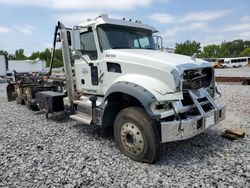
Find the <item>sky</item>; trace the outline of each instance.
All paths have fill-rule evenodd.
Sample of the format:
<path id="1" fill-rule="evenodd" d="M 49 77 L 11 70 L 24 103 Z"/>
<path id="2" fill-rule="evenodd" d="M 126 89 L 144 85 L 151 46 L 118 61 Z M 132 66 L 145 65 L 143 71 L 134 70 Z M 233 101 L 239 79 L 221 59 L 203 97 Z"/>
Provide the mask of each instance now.
<path id="1" fill-rule="evenodd" d="M 156 35 L 162 36 L 164 41 L 164 47 L 174 47 L 176 43 L 184 42 L 186 40 L 194 40 L 200 42 L 202 47 L 211 44 L 219 44 L 223 41 L 230 41 L 237 39 L 250 40 L 250 0 L 156 0 L 64 0 L 0 0 L 0 50 L 5 50 L 11 53 L 20 48 L 24 49 L 26 55 L 30 55 L 33 51 L 42 51 L 46 48 L 52 48 L 54 28 L 58 20 L 62 22 L 65 26 L 71 27 L 85 21 L 89 18 L 95 18 L 102 13 L 110 15 L 109 17 L 120 19 L 124 18 L 135 20 L 139 20 L 146 24 L 152 25 L 160 32 Z"/>

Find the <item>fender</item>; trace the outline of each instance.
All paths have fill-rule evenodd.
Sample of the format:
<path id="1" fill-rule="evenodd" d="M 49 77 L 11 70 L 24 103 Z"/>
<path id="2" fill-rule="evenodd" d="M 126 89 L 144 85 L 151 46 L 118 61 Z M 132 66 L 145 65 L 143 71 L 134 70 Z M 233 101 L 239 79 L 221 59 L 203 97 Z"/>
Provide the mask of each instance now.
<path id="1" fill-rule="evenodd" d="M 161 101 L 169 101 L 182 99 L 182 93 L 180 92 L 175 92 L 174 87 L 170 88 L 172 87 L 170 86 L 174 86 L 174 80 L 171 80 L 167 83 L 163 83 L 163 82 L 152 77 L 142 75 L 134 74 L 127 74 L 118 78 L 109 88 L 106 92 L 103 102 L 101 106 L 104 107 L 105 102 L 108 96 L 113 93 L 118 92 L 127 94 L 132 96 L 141 102 L 149 116 L 154 119 L 159 119 L 160 116 L 158 115 L 153 114 L 151 110 L 150 111 L 150 106 L 152 102 Z"/>
<path id="2" fill-rule="evenodd" d="M 141 102 L 149 116 L 153 119 L 159 119 L 160 117 L 160 116 L 153 114 L 150 109 L 150 104 L 155 101 L 157 101 L 156 97 L 149 91 L 143 87 L 138 85 L 134 83 L 122 81 L 118 81 L 109 88 L 104 97 L 104 99 L 101 105 L 99 105 L 105 107 L 105 102 L 108 97 L 110 94 L 119 92 L 122 93 L 132 96 Z"/>
<path id="3" fill-rule="evenodd" d="M 106 92 L 105 97 L 109 93 L 110 93 L 111 88 L 118 83 L 125 82 L 131 83 L 142 87 L 144 89 L 148 90 L 156 99 L 156 101 L 168 101 L 179 100 L 183 99 L 182 92 L 180 91 L 176 91 L 175 81 L 173 77 L 170 77 L 171 74 L 165 76 L 168 78 L 163 81 L 154 77 L 144 75 L 140 74 L 126 74 L 122 76 L 121 76 L 112 83 L 109 87 Z"/>

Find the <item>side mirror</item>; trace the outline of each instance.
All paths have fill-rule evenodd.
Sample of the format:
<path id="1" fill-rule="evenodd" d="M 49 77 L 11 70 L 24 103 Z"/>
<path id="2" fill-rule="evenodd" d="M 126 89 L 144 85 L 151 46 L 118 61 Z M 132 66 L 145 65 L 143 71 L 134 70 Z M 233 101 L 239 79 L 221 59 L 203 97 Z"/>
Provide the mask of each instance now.
<path id="1" fill-rule="evenodd" d="M 155 40 L 156 49 L 159 50 L 160 50 L 164 49 L 163 44 L 163 40 L 161 36 L 153 36 Z"/>
<path id="2" fill-rule="evenodd" d="M 72 53 L 72 58 L 75 59 L 79 59 L 83 56 L 82 55 L 80 51 L 73 50 Z"/>
<path id="3" fill-rule="evenodd" d="M 72 50 L 72 58 L 75 59 L 80 59 L 82 55 L 81 51 L 82 51 L 81 47 L 80 36 L 80 31 L 81 30 L 77 29 L 74 28 L 71 32 L 71 42 L 72 46 L 71 44 Z"/>
<path id="4" fill-rule="evenodd" d="M 75 51 L 80 51 L 83 49 L 81 49 L 80 34 L 80 30 L 78 29 L 73 29 L 71 32 L 71 36 L 72 50 Z"/>

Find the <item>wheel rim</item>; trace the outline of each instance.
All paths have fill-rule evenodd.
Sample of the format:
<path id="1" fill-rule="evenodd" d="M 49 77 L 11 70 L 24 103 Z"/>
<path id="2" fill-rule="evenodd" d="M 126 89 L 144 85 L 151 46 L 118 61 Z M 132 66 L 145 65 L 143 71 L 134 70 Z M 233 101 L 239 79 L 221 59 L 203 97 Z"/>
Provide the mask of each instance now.
<path id="1" fill-rule="evenodd" d="M 142 134 L 138 127 L 135 124 L 131 123 L 126 123 L 122 125 L 121 130 L 121 135 L 122 143 L 126 150 L 130 153 L 134 155 L 139 155 L 143 152 L 144 146 L 144 142 Z"/>
<path id="2" fill-rule="evenodd" d="M 31 101 L 32 98 L 31 93 L 29 89 L 25 89 L 24 94 L 26 95 L 25 99 L 26 105 L 30 105 Z"/>
<path id="3" fill-rule="evenodd" d="M 21 90 L 18 86 L 16 89 L 16 101 L 21 104 L 22 104 L 22 97 Z"/>
<path id="4" fill-rule="evenodd" d="M 28 100 L 31 99 L 31 94 L 29 90 L 27 89 L 26 88 L 25 93 L 26 95 Z"/>
<path id="5" fill-rule="evenodd" d="M 17 98 L 20 99 L 21 99 L 21 92 L 19 88 L 16 88 Z"/>

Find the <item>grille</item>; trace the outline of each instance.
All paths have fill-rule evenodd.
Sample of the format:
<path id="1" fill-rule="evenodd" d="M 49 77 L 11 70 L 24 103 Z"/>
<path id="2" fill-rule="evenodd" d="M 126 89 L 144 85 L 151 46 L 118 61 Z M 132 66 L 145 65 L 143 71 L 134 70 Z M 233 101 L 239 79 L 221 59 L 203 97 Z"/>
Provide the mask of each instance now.
<path id="1" fill-rule="evenodd" d="M 206 68 L 202 69 L 196 69 L 188 70 L 184 71 L 183 76 L 183 80 L 182 87 L 183 85 L 183 90 L 194 89 L 198 89 L 204 87 L 208 87 L 210 84 L 212 80 L 213 76 L 213 72 L 212 68 Z"/>

